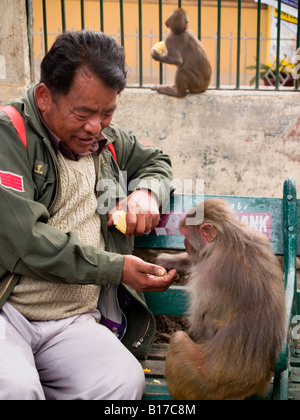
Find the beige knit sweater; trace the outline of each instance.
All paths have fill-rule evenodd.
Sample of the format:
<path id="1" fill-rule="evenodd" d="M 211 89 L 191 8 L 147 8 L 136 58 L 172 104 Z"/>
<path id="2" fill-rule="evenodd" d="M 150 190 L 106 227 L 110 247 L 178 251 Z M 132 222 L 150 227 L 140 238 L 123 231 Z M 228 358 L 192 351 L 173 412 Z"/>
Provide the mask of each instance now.
<path id="1" fill-rule="evenodd" d="M 96 211 L 97 201 L 94 190 L 95 184 L 95 169 L 92 155 L 84 156 L 78 161 L 69 160 L 59 153 L 58 158 L 61 176 L 61 190 L 52 217 L 48 223 L 64 232 L 74 231 L 83 243 L 104 249 L 105 245 L 101 233 L 100 218 Z M 8 301 L 28 319 L 33 321 L 56 320 L 87 312 L 96 308 L 101 286 L 89 285 L 57 284 L 23 276 L 11 295 Z"/>

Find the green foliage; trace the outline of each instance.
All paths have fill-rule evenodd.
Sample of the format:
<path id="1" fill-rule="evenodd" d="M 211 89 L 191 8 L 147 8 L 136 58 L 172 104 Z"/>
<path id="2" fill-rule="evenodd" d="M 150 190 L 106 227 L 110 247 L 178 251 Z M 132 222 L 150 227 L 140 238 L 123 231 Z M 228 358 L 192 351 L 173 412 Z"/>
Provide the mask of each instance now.
<path id="1" fill-rule="evenodd" d="M 259 64 L 259 76 L 261 79 L 265 79 L 267 75 L 270 78 L 276 77 L 277 69 L 277 60 L 275 60 L 271 65 L 262 63 Z M 287 56 L 288 55 L 284 55 L 284 58 L 279 60 L 279 65 L 278 69 L 280 74 L 286 77 L 291 73 L 292 69 L 292 65 L 286 60 Z M 253 65 L 247 66 L 247 69 L 256 71 L 257 67 L 256 63 L 255 65 Z M 250 81 L 250 85 L 251 85 L 255 84 L 256 80 L 256 74 Z M 254 57 L 254 58 L 256 62 L 256 58 Z"/>

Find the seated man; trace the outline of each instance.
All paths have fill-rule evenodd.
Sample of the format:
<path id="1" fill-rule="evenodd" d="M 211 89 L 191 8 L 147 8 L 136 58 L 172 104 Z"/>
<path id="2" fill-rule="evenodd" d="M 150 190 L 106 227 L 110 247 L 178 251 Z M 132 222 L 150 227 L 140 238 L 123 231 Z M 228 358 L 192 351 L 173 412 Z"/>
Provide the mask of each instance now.
<path id="1" fill-rule="evenodd" d="M 41 63 L 41 83 L 28 89 L 23 98 L 10 104 L 20 113 L 25 125 L 27 145 L 23 144 L 9 116 L 4 112 L 0 112 L 0 338 L 0 399 L 141 399 L 145 384 L 143 371 L 136 357 L 144 358 L 152 343 L 155 330 L 155 320 L 145 303 L 142 292 L 167 290 L 176 272 L 172 271 L 163 277 L 156 277 L 161 269 L 132 255 L 134 235 L 140 235 L 156 227 L 160 217 L 160 207 L 170 192 L 171 167 L 169 157 L 155 147 L 144 147 L 134 136 L 130 136 L 111 124 L 118 94 L 124 89 L 126 81 L 124 52 L 111 36 L 91 31 L 80 31 L 61 34 Z M 113 226 L 112 215 L 118 208 L 125 208 L 127 213 L 127 225 L 126 236 Z M 134 190 L 127 192 L 128 184 L 134 185 Z"/>

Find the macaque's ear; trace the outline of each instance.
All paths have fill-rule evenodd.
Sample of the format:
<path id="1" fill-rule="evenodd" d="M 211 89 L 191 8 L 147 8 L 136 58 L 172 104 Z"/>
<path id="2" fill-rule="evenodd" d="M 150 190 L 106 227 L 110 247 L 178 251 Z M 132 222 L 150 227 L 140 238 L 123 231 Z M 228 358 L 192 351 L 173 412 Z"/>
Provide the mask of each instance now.
<path id="1" fill-rule="evenodd" d="M 209 223 L 202 223 L 204 224 L 200 225 L 200 233 L 205 243 L 211 242 L 215 239 L 217 235 L 217 231 L 213 225 Z"/>

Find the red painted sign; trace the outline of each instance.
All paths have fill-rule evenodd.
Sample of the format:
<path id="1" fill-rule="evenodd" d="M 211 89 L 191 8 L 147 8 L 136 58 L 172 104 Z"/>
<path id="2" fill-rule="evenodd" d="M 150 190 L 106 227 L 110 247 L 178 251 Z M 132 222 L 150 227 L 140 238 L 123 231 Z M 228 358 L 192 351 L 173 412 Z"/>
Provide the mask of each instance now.
<path id="1" fill-rule="evenodd" d="M 272 223 L 272 213 L 260 212 L 236 212 L 237 215 L 240 221 L 245 224 L 259 232 L 263 234 L 271 241 Z M 185 212 L 178 212 L 170 211 L 170 214 L 163 214 L 161 218 L 160 222 L 157 228 L 150 233 L 158 236 L 162 235 L 166 235 L 177 236 L 181 234 L 178 229 L 179 223 L 183 220 L 185 216 Z"/>
<path id="2" fill-rule="evenodd" d="M 245 224 L 259 232 L 263 234 L 270 240 L 271 240 L 272 228 L 272 213 L 241 212 L 237 212 L 237 215 L 241 222 L 245 223 Z"/>

